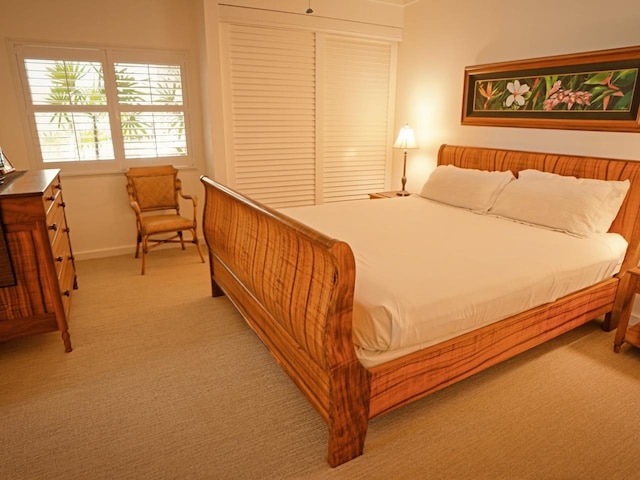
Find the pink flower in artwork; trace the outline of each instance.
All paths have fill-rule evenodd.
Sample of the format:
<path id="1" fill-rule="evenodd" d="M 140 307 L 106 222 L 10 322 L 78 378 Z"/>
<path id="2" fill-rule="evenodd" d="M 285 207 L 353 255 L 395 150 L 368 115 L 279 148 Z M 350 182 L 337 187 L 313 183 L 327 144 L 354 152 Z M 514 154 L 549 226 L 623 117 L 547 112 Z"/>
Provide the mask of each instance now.
<path id="1" fill-rule="evenodd" d="M 549 97 L 555 93 L 560 90 L 561 86 L 561 81 L 559 80 L 557 80 L 553 85 L 552 87 L 547 94 L 547 97 Z"/>
<path id="2" fill-rule="evenodd" d="M 557 104 L 558 103 L 555 98 L 550 98 L 546 100 L 545 100 L 543 104 L 543 110 L 548 111 L 552 110 Z"/>
<path id="3" fill-rule="evenodd" d="M 572 108 L 574 104 L 590 106 L 590 101 L 591 93 L 582 91 L 577 92 L 573 92 L 567 96 L 568 98 L 564 100 L 567 105 L 567 108 L 570 109 Z"/>
<path id="4" fill-rule="evenodd" d="M 558 85 L 558 81 L 550 92 L 555 92 L 550 95 L 548 99 L 544 101 L 543 108 L 546 111 L 551 110 L 561 103 L 567 104 L 567 109 L 571 109 L 575 104 L 587 106 L 591 105 L 590 101 L 591 99 L 592 93 L 583 91 L 574 92 L 570 90 L 554 89 Z"/>

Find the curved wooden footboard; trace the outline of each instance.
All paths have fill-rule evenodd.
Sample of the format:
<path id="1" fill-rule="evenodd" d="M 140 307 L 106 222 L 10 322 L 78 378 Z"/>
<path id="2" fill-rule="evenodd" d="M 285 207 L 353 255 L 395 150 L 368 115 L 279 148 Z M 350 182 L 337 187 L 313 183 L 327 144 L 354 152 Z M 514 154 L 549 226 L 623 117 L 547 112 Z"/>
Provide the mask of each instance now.
<path id="1" fill-rule="evenodd" d="M 331 239 L 265 206 L 250 200 L 206 177 L 200 177 L 205 189 L 205 200 L 203 228 L 209 254 L 213 296 L 226 294 L 275 357 L 327 423 L 329 431 L 328 463 L 334 467 L 362 454 L 369 416 L 369 374 L 357 360 L 352 343 L 352 312 L 355 275 L 355 264 L 352 251 L 346 243 Z"/>

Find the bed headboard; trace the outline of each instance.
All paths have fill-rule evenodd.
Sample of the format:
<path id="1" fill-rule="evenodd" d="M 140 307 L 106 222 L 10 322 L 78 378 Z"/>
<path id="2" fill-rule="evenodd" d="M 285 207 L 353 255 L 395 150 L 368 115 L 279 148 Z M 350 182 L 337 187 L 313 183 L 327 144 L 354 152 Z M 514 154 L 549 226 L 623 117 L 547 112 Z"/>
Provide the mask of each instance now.
<path id="1" fill-rule="evenodd" d="M 637 266 L 640 260 L 640 161 L 610 159 L 594 157 L 509 150 L 477 147 L 456 146 L 444 144 L 439 148 L 437 165 L 445 165 L 449 164 L 464 168 L 505 171 L 510 170 L 516 175 L 520 170 L 533 169 L 569 176 L 607 180 L 630 180 L 630 187 L 618 214 L 609 231 L 621 234 L 630 244 L 620 272 L 624 273 L 630 268 Z"/>

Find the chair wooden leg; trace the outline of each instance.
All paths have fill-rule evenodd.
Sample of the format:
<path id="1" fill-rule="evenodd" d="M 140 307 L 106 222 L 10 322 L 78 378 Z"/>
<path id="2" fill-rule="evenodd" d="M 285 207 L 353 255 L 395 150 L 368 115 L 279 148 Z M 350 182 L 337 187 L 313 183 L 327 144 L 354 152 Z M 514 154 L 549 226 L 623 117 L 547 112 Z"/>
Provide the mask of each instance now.
<path id="1" fill-rule="evenodd" d="M 205 260 L 198 239 L 196 230 L 193 230 L 192 233 L 193 237 L 192 244 L 193 242 L 196 246 L 201 259 L 201 263 L 205 263 Z"/>
<path id="2" fill-rule="evenodd" d="M 180 242 L 182 250 L 185 250 L 184 240 L 183 237 L 183 233 L 182 231 L 178 231 L 177 233 L 179 237 Z"/>
<path id="3" fill-rule="evenodd" d="M 142 260 L 141 275 L 145 275 L 146 259 L 146 253 L 143 252 L 142 256 Z"/>
<path id="4" fill-rule="evenodd" d="M 146 235 L 142 240 L 142 260 L 141 275 L 144 275 L 145 273 L 146 262 L 146 258 L 148 250 L 148 243 Z"/>
<path id="5" fill-rule="evenodd" d="M 141 235 L 138 231 L 137 238 L 136 246 L 135 257 L 133 258 L 137 258 L 139 257 L 139 253 L 141 242 Z"/>
<path id="6" fill-rule="evenodd" d="M 196 243 L 196 246 L 201 259 L 201 263 L 205 263 L 205 259 L 204 258 L 203 253 L 199 244 L 200 243 Z"/>

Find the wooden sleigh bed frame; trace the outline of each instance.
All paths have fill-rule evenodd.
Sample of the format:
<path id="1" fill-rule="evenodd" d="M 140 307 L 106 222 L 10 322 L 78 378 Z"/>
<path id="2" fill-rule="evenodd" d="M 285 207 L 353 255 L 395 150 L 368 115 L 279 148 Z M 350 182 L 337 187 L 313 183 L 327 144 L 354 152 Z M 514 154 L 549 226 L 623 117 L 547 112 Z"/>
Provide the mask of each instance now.
<path id="1" fill-rule="evenodd" d="M 611 180 L 630 180 L 631 186 L 610 231 L 620 233 L 630 244 L 618 275 L 551 303 L 526 311 L 442 343 L 368 369 L 358 361 L 352 343 L 352 313 L 355 273 L 354 256 L 348 244 L 321 234 L 204 176 L 205 198 L 203 229 L 209 252 L 213 297 L 226 294 L 260 338 L 328 425 L 328 462 L 333 468 L 362 454 L 369 420 L 472 375 L 603 315 L 605 331 L 615 328 L 621 316 L 630 314 L 629 268 L 638 265 L 640 250 L 640 162 L 587 157 L 444 145 L 438 152 L 438 164 L 453 164 L 457 167 L 518 172 L 530 168 L 564 175 Z"/>

